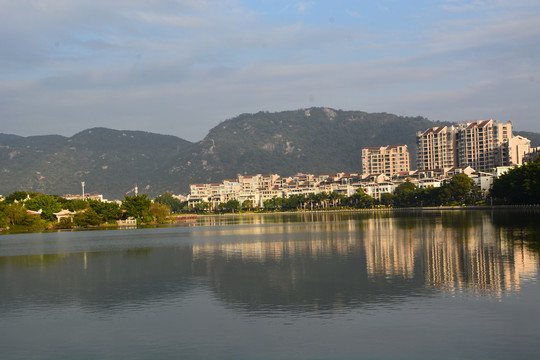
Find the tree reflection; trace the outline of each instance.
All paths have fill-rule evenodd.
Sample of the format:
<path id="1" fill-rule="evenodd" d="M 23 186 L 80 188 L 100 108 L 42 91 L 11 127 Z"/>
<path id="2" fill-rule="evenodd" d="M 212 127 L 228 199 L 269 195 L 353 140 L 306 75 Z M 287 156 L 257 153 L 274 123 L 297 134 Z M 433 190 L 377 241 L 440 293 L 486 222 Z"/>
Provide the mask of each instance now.
<path id="1" fill-rule="evenodd" d="M 272 310 L 285 311 L 320 311 L 397 303 L 416 296 L 423 296 L 442 291 L 460 292 L 496 296 L 518 291 L 524 278 L 537 276 L 539 262 L 537 213 L 462 211 L 452 212 L 434 212 L 420 213 L 334 214 L 281 215 L 277 218 L 242 217 L 243 225 L 234 220 L 231 225 L 182 229 L 190 235 L 191 242 L 165 247 L 154 247 L 152 237 L 164 229 L 152 229 L 144 243 L 120 252 L 112 241 L 109 249 L 79 253 L 23 256 L 0 256 L 0 307 L 4 311 L 36 302 L 56 304 L 76 301 L 91 311 L 109 311 L 132 303 L 184 296 L 192 290 L 203 286 L 211 289 L 225 304 L 250 311 Z"/>

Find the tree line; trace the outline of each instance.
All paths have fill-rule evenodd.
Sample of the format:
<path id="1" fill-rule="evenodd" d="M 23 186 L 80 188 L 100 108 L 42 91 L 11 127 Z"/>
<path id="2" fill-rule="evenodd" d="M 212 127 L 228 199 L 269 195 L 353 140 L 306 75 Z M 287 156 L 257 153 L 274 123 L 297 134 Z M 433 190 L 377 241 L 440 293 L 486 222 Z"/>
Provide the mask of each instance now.
<path id="1" fill-rule="evenodd" d="M 32 192 L 18 191 L 7 196 L 0 204 L 0 228 L 8 228 L 14 231 L 27 231 L 60 228 L 85 227 L 105 225 L 115 225 L 120 220 L 131 218 L 137 219 L 137 223 L 156 224 L 167 222 L 168 217 L 171 213 L 171 207 L 175 208 L 175 200 L 171 194 L 164 194 L 152 201 L 146 194 L 129 196 L 125 196 L 124 200 L 120 202 L 106 202 L 90 199 L 80 199 L 68 200 L 56 195 L 49 195 Z M 73 216 L 65 217 L 58 221 L 55 214 L 64 209 L 73 212 Z"/>
<path id="2" fill-rule="evenodd" d="M 485 194 L 465 173 L 456 175 L 438 187 L 420 188 L 408 180 L 398 186 L 393 193 L 382 193 L 379 200 L 367 195 L 361 187 L 351 197 L 337 193 L 299 194 L 288 197 L 276 197 L 266 200 L 260 210 L 250 199 L 240 203 L 236 198 L 220 204 L 215 209 L 212 203 L 203 201 L 191 207 L 184 201 L 180 201 L 170 193 L 165 193 L 151 200 L 146 194 L 127 196 L 120 202 L 105 202 L 88 199 L 67 200 L 59 196 L 20 191 L 13 192 L 0 202 L 0 228 L 27 231 L 57 228 L 84 227 L 115 224 L 121 219 L 136 218 L 138 223 L 153 224 L 167 223 L 171 214 L 182 213 L 237 213 L 241 211 L 299 211 L 325 209 L 367 209 L 377 207 L 416 207 L 439 206 L 483 205 L 487 203 L 501 205 L 540 204 L 540 158 L 535 161 L 512 169 L 505 174 L 494 180 L 491 190 Z M 63 218 L 59 223 L 54 214 L 60 212 L 63 208 L 75 213 L 72 218 Z"/>

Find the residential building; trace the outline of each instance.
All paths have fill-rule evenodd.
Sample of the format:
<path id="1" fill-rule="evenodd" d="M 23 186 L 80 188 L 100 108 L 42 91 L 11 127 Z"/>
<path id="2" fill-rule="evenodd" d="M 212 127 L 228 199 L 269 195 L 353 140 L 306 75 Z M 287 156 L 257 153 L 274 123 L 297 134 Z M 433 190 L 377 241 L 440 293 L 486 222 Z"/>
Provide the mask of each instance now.
<path id="1" fill-rule="evenodd" d="M 498 166 L 504 165 L 510 160 L 504 160 L 509 156 L 504 150 L 504 144 L 507 143 L 512 136 L 512 123 L 503 124 L 490 120 L 483 120 L 460 125 L 456 134 L 457 140 L 456 142 L 457 146 L 458 162 L 457 166 L 461 167 L 468 165 L 479 171 L 489 171 Z"/>
<path id="2" fill-rule="evenodd" d="M 491 120 L 481 120 L 474 122 L 466 123 L 448 127 L 436 127 L 417 133 L 417 164 L 419 170 L 427 170 L 469 166 L 478 171 L 488 172 L 499 166 L 518 165 L 522 163 L 523 155 L 530 150 L 530 141 L 524 137 L 512 135 L 512 122 L 504 124 Z"/>
<path id="3" fill-rule="evenodd" d="M 430 170 L 454 167 L 457 163 L 457 154 L 454 150 L 456 147 L 456 132 L 454 127 L 448 127 L 444 126 L 431 128 L 423 132 L 417 132 L 417 166 L 419 170 Z"/>
<path id="4" fill-rule="evenodd" d="M 390 146 L 374 147 L 370 147 L 362 149 L 362 171 L 364 175 L 375 174 L 383 174 L 390 177 L 399 172 L 409 171 L 409 153 L 407 149 L 407 145 L 388 145 Z"/>
<path id="5" fill-rule="evenodd" d="M 504 143 L 502 147 L 501 156 L 501 161 L 503 166 L 518 165 L 523 165 L 525 156 L 531 152 L 530 144 L 530 140 L 521 136 L 514 136 L 508 140 L 508 142 Z"/>
<path id="6" fill-rule="evenodd" d="M 68 194 L 64 196 L 61 197 L 67 200 L 95 200 L 100 201 L 107 202 L 109 201 L 105 199 L 104 200 L 103 195 L 99 194 L 91 195 L 92 194 L 78 195 L 74 195 Z"/>

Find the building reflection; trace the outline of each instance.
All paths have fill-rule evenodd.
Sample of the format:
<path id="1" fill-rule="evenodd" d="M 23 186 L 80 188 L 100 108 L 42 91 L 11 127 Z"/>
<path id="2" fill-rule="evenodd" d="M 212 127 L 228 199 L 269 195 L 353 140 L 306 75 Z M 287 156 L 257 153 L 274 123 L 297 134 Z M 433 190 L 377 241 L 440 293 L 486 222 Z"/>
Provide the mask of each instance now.
<path id="1" fill-rule="evenodd" d="M 537 239 L 537 229 L 530 222 L 518 227 L 506 217 L 498 218 L 482 212 L 444 212 L 413 214 L 311 214 L 276 217 L 246 217 L 227 226 L 214 226 L 151 232 L 156 238 L 147 238 L 144 232 L 115 232 L 106 234 L 119 237 L 106 246 L 91 242 L 98 247 L 92 251 L 69 253 L 69 243 L 60 242 L 57 254 L 0 257 L 0 303 L 6 311 L 32 301 L 48 302 L 43 297 L 50 296 L 51 303 L 61 298 L 69 302 L 73 299 L 92 308 L 114 307 L 135 301 L 149 301 L 158 297 L 180 296 L 201 285 L 200 280 L 226 303 L 255 310 L 265 306 L 282 309 L 332 309 L 402 301 L 407 297 L 442 292 L 500 296 L 520 291 L 525 281 L 538 278 L 540 258 L 538 249 L 530 245 L 529 240 Z M 114 249 L 119 244 L 129 244 L 136 235 L 138 246 L 130 245 L 120 251 Z M 161 240 L 166 246 L 156 246 Z"/>
<path id="2" fill-rule="evenodd" d="M 473 291 L 484 294 L 501 295 L 506 291 L 518 291 L 523 280 L 538 272 L 538 253 L 532 252 L 520 242 L 514 242 L 512 236 L 502 228 L 493 226 L 491 219 L 487 216 L 475 216 L 474 221 L 475 226 L 465 227 L 457 240 L 455 228 L 442 226 L 434 227 L 432 231 L 431 241 L 427 241 L 424 245 L 425 252 L 424 257 L 425 264 L 424 269 L 426 282 L 444 288 L 448 291 Z"/>
<path id="3" fill-rule="evenodd" d="M 539 270 L 539 256 L 522 243 L 515 243 L 511 232 L 495 226 L 489 216 L 478 214 L 447 214 L 440 217 L 434 217 L 431 222 L 421 218 L 398 218 L 386 216 L 374 216 L 367 221 L 315 222 L 309 234 L 300 240 L 270 240 L 192 245 L 194 259 L 210 259 L 218 257 L 254 262 L 288 262 L 299 254 L 308 255 L 312 258 L 328 258 L 334 255 L 343 258 L 356 254 L 365 257 L 365 271 L 369 278 L 410 279 L 418 277 L 420 272 L 426 286 L 450 292 L 473 292 L 498 296 L 507 291 L 519 291 L 523 280 L 536 275 Z M 233 231 L 251 235 L 256 239 L 260 236 L 272 234 L 288 234 L 305 231 L 305 227 L 280 226 L 247 228 Z"/>

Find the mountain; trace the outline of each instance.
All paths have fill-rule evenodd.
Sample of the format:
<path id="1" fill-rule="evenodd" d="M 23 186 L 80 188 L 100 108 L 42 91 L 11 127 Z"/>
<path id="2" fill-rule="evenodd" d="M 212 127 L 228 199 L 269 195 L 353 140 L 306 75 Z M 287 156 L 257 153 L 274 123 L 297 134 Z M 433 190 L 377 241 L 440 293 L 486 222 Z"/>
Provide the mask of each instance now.
<path id="1" fill-rule="evenodd" d="M 176 167 L 179 173 L 189 174 L 193 182 L 218 181 L 225 178 L 235 178 L 237 174 L 276 173 L 283 175 L 291 175 L 301 172 L 309 173 L 352 172 L 361 172 L 361 148 L 372 146 L 383 146 L 393 144 L 407 144 L 412 154 L 411 164 L 416 164 L 416 131 L 444 124 L 419 117 L 402 117 L 385 113 L 370 114 L 358 111 L 344 111 L 325 108 L 312 108 L 276 113 L 261 112 L 254 114 L 244 114 L 224 122 L 213 128 L 203 140 L 195 145 L 191 152 L 177 158 Z"/>
<path id="2" fill-rule="evenodd" d="M 36 191 L 51 194 L 81 193 L 81 180 L 86 182 L 85 190 L 93 194 L 100 193 L 110 199 L 120 199 L 137 185 L 140 192 L 155 196 L 167 191 L 178 193 L 188 193 L 190 183 L 218 182 L 224 179 L 236 178 L 238 174 L 275 173 L 282 175 L 301 173 L 361 172 L 361 148 L 406 143 L 411 154 L 411 167 L 416 168 L 416 132 L 435 126 L 451 125 L 447 122 L 435 122 L 422 117 L 406 117 L 385 113 L 367 113 L 359 111 L 345 111 L 326 108 L 312 108 L 271 113 L 243 114 L 223 122 L 213 128 L 203 140 L 194 143 L 172 136 L 136 131 L 123 131 L 99 128 L 85 130 L 69 138 L 56 135 L 27 137 L 0 134 L 0 193 L 8 194 L 16 190 Z M 532 146 L 540 146 L 540 133 L 519 132 L 532 141 Z"/>
<path id="3" fill-rule="evenodd" d="M 158 183 L 161 176 L 161 169 L 168 166 L 178 153 L 188 147 L 194 146 L 191 142 L 172 136 L 161 135 L 138 131 L 120 131 L 101 128 L 96 128 L 83 131 L 69 138 L 58 136 L 37 136 L 25 138 L 11 135 L 0 134 L 0 193 L 7 194 L 16 190 L 34 191 L 62 195 L 68 193 L 81 194 L 81 181 L 86 181 L 86 190 L 92 193 L 100 193 L 113 198 L 123 198 L 123 194 L 134 188 L 136 184 L 151 184 Z"/>

